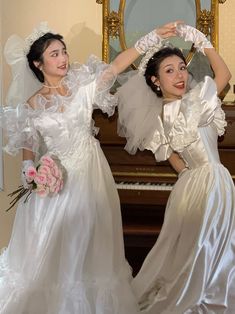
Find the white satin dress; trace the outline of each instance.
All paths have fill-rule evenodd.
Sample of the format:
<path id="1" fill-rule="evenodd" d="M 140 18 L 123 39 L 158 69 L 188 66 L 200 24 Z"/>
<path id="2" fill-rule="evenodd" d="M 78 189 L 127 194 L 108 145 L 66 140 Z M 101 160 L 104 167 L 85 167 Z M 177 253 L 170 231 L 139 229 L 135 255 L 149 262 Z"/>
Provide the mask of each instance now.
<path id="1" fill-rule="evenodd" d="M 146 258 L 141 269 L 133 281 L 133 287 L 140 304 L 141 313 L 152 314 L 235 314 L 235 193 L 233 181 L 227 169 L 221 164 L 217 147 L 217 136 L 223 134 L 226 124 L 224 114 L 217 96 L 215 83 L 210 77 L 206 77 L 204 81 L 200 83 L 181 99 L 164 105 L 163 110 L 163 120 L 160 114 L 154 117 L 155 123 L 154 128 L 155 130 L 150 138 L 145 138 L 139 145 L 152 151 L 158 161 L 166 160 L 174 150 L 178 152 L 189 168 L 177 181 L 170 195 L 166 209 L 164 223 L 160 234 L 154 246 Z M 126 121 L 126 131 L 130 125 L 123 112 L 121 107 L 119 111 L 124 127 Z M 135 113 L 132 107 L 132 117 L 135 118 Z M 130 140 L 132 140 L 129 129 Z"/>
<path id="2" fill-rule="evenodd" d="M 0 257 L 0 314 L 137 314 L 137 303 L 130 285 L 131 274 L 129 264 L 125 261 L 119 198 L 110 169 L 98 142 L 95 138 L 92 116 L 93 109 L 98 107 L 110 115 L 114 112 L 115 99 L 108 91 L 115 80 L 111 67 L 98 61 L 95 57 L 91 57 L 86 65 L 70 71 L 64 82 L 69 91 L 67 96 L 53 96 L 50 100 L 38 95 L 35 111 L 26 104 L 19 105 L 17 109 L 6 108 L 2 114 L 2 123 L 8 130 L 9 140 L 5 149 L 13 155 L 22 147 L 30 149 L 37 154 L 43 140 L 46 152 L 57 156 L 66 170 L 67 176 L 63 190 L 56 196 L 43 198 L 33 193 L 26 203 L 21 202 L 18 207 L 9 245 Z"/>

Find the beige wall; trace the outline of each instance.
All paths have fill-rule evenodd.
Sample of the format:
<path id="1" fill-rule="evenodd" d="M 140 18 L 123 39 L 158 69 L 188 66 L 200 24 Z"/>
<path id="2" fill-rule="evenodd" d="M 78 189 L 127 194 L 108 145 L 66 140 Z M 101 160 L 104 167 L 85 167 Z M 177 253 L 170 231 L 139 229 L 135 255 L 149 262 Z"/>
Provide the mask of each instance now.
<path id="1" fill-rule="evenodd" d="M 93 53 L 101 57 L 102 49 L 102 6 L 97 4 L 95 0 L 71 0 L 67 1 L 63 0 L 40 0 L 36 1 L 28 0 L 0 0 L 0 7 L 2 34 L 1 42 L 4 46 L 5 41 L 11 34 L 16 33 L 25 38 L 40 21 L 48 21 L 50 27 L 57 32 L 63 35 L 67 44 L 70 57 L 72 61 L 77 60 L 83 63 L 89 54 Z M 0 248 L 7 245 L 10 235 L 15 211 L 14 209 L 7 213 L 3 210 L 9 206 L 9 199 L 6 195 L 16 188 L 20 182 L 19 179 L 20 156 L 15 158 L 4 155 L 4 192 L 0 192 Z M 4 78 L 3 86 L 5 92 L 9 84 L 10 78 L 9 68 L 5 63 L 3 64 Z"/>
<path id="2" fill-rule="evenodd" d="M 225 60 L 232 74 L 232 78 L 230 82 L 231 87 L 225 99 L 225 100 L 234 101 L 235 99 L 235 95 L 233 92 L 233 85 L 235 85 L 235 52 L 234 54 L 235 40 L 235 0 L 226 0 L 225 4 L 219 4 L 219 49 L 220 53 Z"/>
<path id="3" fill-rule="evenodd" d="M 59 0 L 55 1 L 41 0 L 36 1 L 28 0 L 0 0 L 1 9 L 2 41 L 3 44 L 12 33 L 16 33 L 24 37 L 28 35 L 34 26 L 43 20 L 47 20 L 51 28 L 64 35 L 72 61 L 74 60 L 85 61 L 86 57 L 91 53 L 101 56 L 102 30 L 101 26 L 102 22 L 102 11 L 101 5 L 96 4 L 96 0 L 75 0 L 65 1 Z M 8 205 L 9 200 L 6 195 L 15 188 L 19 183 L 18 177 L 20 164 L 20 156 L 16 158 L 9 157 L 4 155 L 5 186 L 4 192 L 0 192 L 0 248 L 7 245 L 10 235 L 15 211 L 13 210 L 5 214 L 4 210 Z M 225 4 L 220 4 L 219 25 L 220 23 L 219 40 L 219 46 L 220 52 L 229 66 L 233 75 L 231 85 L 235 84 L 235 56 L 234 58 L 235 36 L 230 34 L 235 34 L 235 21 L 234 17 L 235 9 L 235 4 L 234 0 L 227 0 Z M 4 91 L 7 88 L 10 78 L 9 68 L 4 63 Z M 235 99 L 231 88 L 226 98 L 229 101 Z M 66 2 L 70 4 L 65 6 Z"/>

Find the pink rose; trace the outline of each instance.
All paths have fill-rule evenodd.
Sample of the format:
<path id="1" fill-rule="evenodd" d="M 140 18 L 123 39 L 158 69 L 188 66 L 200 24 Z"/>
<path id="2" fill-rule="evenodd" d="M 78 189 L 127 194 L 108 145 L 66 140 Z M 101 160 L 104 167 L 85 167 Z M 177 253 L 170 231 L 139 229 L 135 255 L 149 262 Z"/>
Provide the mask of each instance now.
<path id="1" fill-rule="evenodd" d="M 39 165 L 38 172 L 38 173 L 47 175 L 50 174 L 51 174 L 51 168 L 47 167 L 49 166 L 42 165 L 40 167 Z"/>
<path id="2" fill-rule="evenodd" d="M 37 194 L 43 197 L 47 196 L 49 194 L 57 194 L 63 187 L 63 173 L 54 160 L 48 155 L 41 157 L 39 165 L 35 170 L 34 177 L 34 181 L 36 184 L 36 188 L 34 189 Z"/>
<path id="3" fill-rule="evenodd" d="M 26 171 L 25 173 L 27 181 L 29 182 L 33 181 L 37 174 L 37 172 L 35 168 L 36 167 L 30 166 Z"/>
<path id="4" fill-rule="evenodd" d="M 56 178 L 55 177 L 51 175 L 47 175 L 47 184 L 49 187 L 55 185 L 56 183 Z"/>
<path id="5" fill-rule="evenodd" d="M 51 173 L 56 177 L 59 177 L 60 175 L 60 171 L 56 164 L 55 163 L 51 169 Z"/>
<path id="6" fill-rule="evenodd" d="M 54 163 L 55 163 L 53 159 L 48 155 L 44 155 L 46 156 L 42 156 L 40 160 L 40 163 L 43 165 L 45 165 L 49 167 L 53 167 Z"/>
<path id="7" fill-rule="evenodd" d="M 34 182 L 38 185 L 45 185 L 47 182 L 47 176 L 44 174 L 37 174 L 35 178 L 34 177 Z"/>

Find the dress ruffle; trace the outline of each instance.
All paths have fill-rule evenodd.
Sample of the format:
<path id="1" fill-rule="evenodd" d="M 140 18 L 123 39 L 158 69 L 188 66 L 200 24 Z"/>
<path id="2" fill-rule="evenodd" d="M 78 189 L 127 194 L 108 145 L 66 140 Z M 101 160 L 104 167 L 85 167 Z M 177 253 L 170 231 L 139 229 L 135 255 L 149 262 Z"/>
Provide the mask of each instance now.
<path id="1" fill-rule="evenodd" d="M 31 309 L 33 313 L 39 313 L 40 303 L 41 301 L 41 311 L 46 314 L 56 313 L 60 314 L 69 313 L 90 314 L 94 313 L 111 314 L 119 314 L 122 307 L 120 303 L 120 295 L 125 296 L 124 292 L 126 288 L 126 282 L 130 276 L 129 272 L 129 268 L 123 268 L 121 272 L 115 276 L 107 278 L 101 278 L 90 280 L 63 281 L 59 284 L 51 284 L 50 286 L 38 285 L 38 282 L 32 278 L 30 281 L 20 269 L 18 272 L 10 269 L 7 259 L 6 249 L 0 255 L 0 280 L 2 291 L 6 294 L 0 294 L 0 312 L 8 314 L 15 313 L 16 307 L 19 313 L 23 312 L 26 305 L 28 310 Z M 133 300 L 130 300 L 130 312 L 133 313 Z M 94 297 L 91 301 L 91 290 Z M 25 303 L 21 301 L 27 296 Z M 133 296 L 127 291 L 126 291 L 129 296 Z M 125 310 L 128 311 L 127 307 Z"/>
<path id="2" fill-rule="evenodd" d="M 117 97 L 109 92 L 116 79 L 116 76 L 111 65 L 106 64 L 93 55 L 91 55 L 86 64 L 81 65 L 77 63 L 72 64 L 67 76 L 62 80 L 62 84 L 68 89 L 67 95 L 63 96 L 56 94 L 47 98 L 41 94 L 35 96 L 33 101 L 32 108 L 28 103 L 18 104 L 16 108 L 10 107 L 2 107 L 0 111 L 0 126 L 5 130 L 6 144 L 3 150 L 12 155 L 16 155 L 20 149 L 24 148 L 31 151 L 36 154 L 40 154 L 39 150 L 41 145 L 42 145 L 40 135 L 34 124 L 34 119 L 39 116 L 44 112 L 52 113 L 59 112 L 63 115 L 63 112 L 69 109 L 73 100 L 76 100 L 76 95 L 81 89 L 90 85 L 89 90 L 91 94 L 91 110 L 98 108 L 110 116 L 114 113 L 115 108 L 117 104 Z"/>
<path id="3" fill-rule="evenodd" d="M 20 104 L 16 108 L 6 107 L 2 108 L 0 112 L 0 126 L 4 129 L 7 142 L 4 147 L 4 151 L 11 155 L 16 155 L 20 149 L 24 148 L 38 154 L 39 150 L 40 142 L 40 135 L 34 127 L 33 120 L 38 114 L 39 110 L 34 110 L 27 104 Z"/>

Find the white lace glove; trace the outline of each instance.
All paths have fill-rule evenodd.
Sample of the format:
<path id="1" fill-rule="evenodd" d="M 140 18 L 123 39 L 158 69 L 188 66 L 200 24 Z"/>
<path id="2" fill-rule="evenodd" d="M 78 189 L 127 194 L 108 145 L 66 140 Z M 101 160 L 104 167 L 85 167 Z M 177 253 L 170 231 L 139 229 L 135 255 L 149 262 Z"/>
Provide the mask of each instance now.
<path id="1" fill-rule="evenodd" d="M 138 53 L 142 55 L 144 55 L 151 47 L 159 45 L 160 47 L 162 44 L 163 39 L 162 37 L 158 35 L 156 30 L 154 30 L 142 37 L 136 42 L 134 46 Z"/>
<path id="2" fill-rule="evenodd" d="M 213 48 L 213 46 L 211 43 L 204 34 L 195 28 L 191 26 L 184 24 L 178 24 L 176 30 L 177 30 L 177 34 L 186 41 L 190 41 L 194 43 L 194 48 L 195 46 L 196 50 L 202 52 L 205 56 L 204 48 Z"/>
<path id="3" fill-rule="evenodd" d="M 31 183 L 27 181 L 25 174 L 27 170 L 30 166 L 33 166 L 34 168 L 34 164 L 33 160 L 24 160 L 22 161 L 21 176 L 21 180 L 23 187 L 27 189 L 31 187 Z"/>

